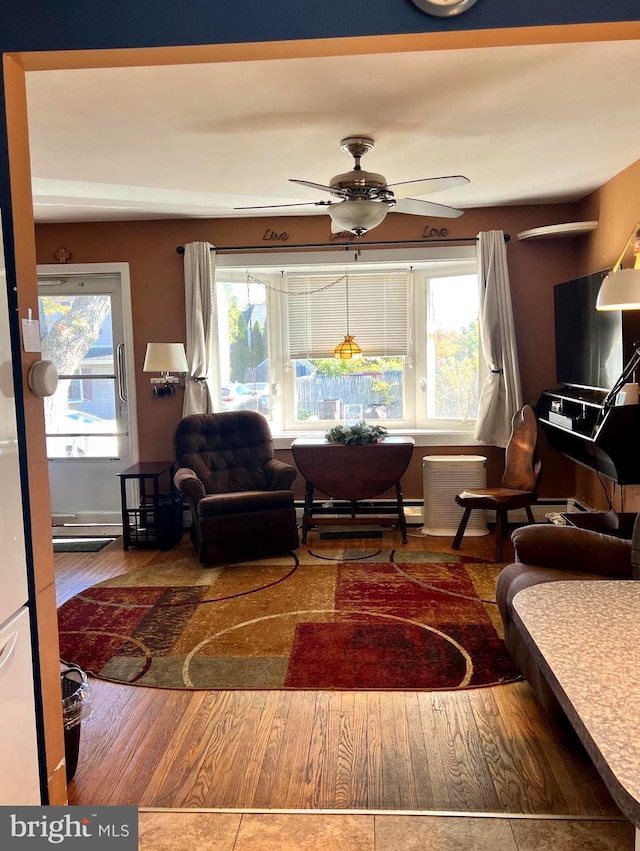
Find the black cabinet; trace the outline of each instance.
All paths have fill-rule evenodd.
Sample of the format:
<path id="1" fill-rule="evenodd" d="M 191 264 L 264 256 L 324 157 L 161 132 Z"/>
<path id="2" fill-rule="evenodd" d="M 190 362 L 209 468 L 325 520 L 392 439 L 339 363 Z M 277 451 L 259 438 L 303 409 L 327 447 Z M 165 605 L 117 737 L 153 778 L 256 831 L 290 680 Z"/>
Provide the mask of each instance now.
<path id="1" fill-rule="evenodd" d="M 640 483 L 640 405 L 607 406 L 603 404 L 606 395 L 605 391 L 595 391 L 569 387 L 543 391 L 535 407 L 536 414 L 546 434 L 549 446 L 581 464 L 622 485 Z"/>

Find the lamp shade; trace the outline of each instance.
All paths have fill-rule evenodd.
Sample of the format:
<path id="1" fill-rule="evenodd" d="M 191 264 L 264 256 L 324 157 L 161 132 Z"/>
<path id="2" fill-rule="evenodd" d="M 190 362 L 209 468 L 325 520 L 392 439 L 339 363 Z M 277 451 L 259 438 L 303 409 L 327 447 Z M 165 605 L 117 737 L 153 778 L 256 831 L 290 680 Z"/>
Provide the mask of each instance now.
<path id="1" fill-rule="evenodd" d="M 362 350 L 351 335 L 345 335 L 343 341 L 334 349 L 334 356 L 339 359 L 345 360 L 362 356 Z"/>
<path id="2" fill-rule="evenodd" d="M 143 369 L 144 372 L 157 372 L 166 373 L 171 372 L 184 373 L 189 371 L 184 345 L 183 343 L 148 343 L 147 345 Z"/>
<path id="3" fill-rule="evenodd" d="M 383 222 L 390 208 L 387 204 L 379 201 L 373 201 L 365 199 L 350 199 L 331 205 L 327 210 L 334 224 L 342 230 L 352 232 L 359 236 Z"/>
<path id="4" fill-rule="evenodd" d="M 640 309 L 640 269 L 619 269 L 608 274 L 603 281 L 597 296 L 596 309 L 601 311 L 612 310 L 621 310 Z"/>

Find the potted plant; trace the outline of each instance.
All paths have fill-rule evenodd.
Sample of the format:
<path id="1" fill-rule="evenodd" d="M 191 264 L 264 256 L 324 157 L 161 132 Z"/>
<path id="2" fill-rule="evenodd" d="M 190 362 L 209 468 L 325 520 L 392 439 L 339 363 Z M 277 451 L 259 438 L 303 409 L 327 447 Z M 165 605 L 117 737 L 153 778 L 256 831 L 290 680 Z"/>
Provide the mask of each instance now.
<path id="1" fill-rule="evenodd" d="M 330 443 L 341 443 L 349 445 L 364 445 L 382 441 L 387 433 L 387 431 L 384 427 L 377 425 L 370 425 L 363 421 L 348 426 L 338 425 L 333 427 L 326 432 L 325 437 Z"/>

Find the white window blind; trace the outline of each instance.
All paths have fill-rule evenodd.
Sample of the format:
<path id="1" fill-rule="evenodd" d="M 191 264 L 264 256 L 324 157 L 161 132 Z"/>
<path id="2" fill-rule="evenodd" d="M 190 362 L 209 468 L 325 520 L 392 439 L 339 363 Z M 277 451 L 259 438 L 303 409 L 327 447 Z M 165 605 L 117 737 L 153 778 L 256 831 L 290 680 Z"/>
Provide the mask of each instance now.
<path id="1" fill-rule="evenodd" d="M 289 357 L 293 359 L 333 357 L 334 349 L 347 333 L 347 279 L 348 283 L 348 333 L 354 337 L 365 357 L 406 355 L 408 350 L 408 296 L 411 272 L 407 269 L 400 270 L 354 271 L 340 279 L 336 272 L 310 272 L 305 274 L 287 273 Z"/>

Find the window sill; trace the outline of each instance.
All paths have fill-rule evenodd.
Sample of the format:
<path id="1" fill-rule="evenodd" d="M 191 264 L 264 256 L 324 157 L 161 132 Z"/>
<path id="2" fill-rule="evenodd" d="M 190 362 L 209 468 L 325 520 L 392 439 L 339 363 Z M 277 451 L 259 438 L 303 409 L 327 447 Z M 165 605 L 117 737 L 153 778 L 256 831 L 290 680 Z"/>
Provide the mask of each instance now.
<path id="1" fill-rule="evenodd" d="M 476 447 L 486 445 L 472 437 L 474 433 L 467 431 L 406 429 L 408 430 L 389 429 L 389 435 L 393 434 L 414 437 L 416 447 L 442 446 L 461 446 Z M 318 431 L 290 432 L 273 432 L 274 447 L 276 450 L 283 449 L 289 449 L 293 440 L 298 437 L 323 437 L 327 429 Z"/>

